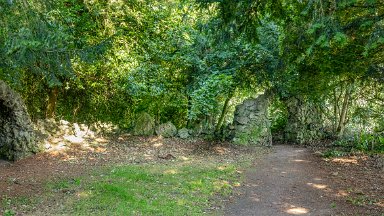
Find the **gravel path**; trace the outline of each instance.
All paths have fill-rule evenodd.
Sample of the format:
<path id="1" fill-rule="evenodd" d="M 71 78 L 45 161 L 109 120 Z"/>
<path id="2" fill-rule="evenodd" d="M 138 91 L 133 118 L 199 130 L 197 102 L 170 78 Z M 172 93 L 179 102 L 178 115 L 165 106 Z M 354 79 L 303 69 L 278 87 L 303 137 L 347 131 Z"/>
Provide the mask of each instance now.
<path id="1" fill-rule="evenodd" d="M 241 195 L 228 204 L 224 215 L 246 215 L 269 216 L 292 215 L 340 215 L 336 211 L 336 204 L 330 199 L 328 194 L 331 190 L 329 186 L 329 180 L 323 177 L 329 174 L 319 168 L 317 162 L 318 158 L 314 157 L 307 149 L 297 148 L 290 146 L 275 146 L 273 152 L 267 155 L 262 159 L 256 162 L 255 166 L 247 172 L 245 186 L 240 190 L 243 190 Z"/>

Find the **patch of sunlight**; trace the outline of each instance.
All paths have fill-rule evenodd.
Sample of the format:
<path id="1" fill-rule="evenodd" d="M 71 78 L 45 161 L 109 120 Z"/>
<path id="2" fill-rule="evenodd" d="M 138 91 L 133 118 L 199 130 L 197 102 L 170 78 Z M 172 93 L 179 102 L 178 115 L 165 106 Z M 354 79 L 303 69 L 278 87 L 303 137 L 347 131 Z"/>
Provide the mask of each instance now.
<path id="1" fill-rule="evenodd" d="M 180 158 L 184 161 L 190 160 L 190 159 L 184 156 L 183 156 Z"/>
<path id="2" fill-rule="evenodd" d="M 322 184 L 308 183 L 306 184 L 310 186 L 311 186 L 317 189 L 324 189 L 328 187 L 327 185 Z"/>
<path id="3" fill-rule="evenodd" d="M 226 169 L 228 167 L 224 166 L 220 166 L 216 168 L 221 171 L 222 171 Z"/>
<path id="4" fill-rule="evenodd" d="M 109 141 L 107 139 L 100 137 L 102 138 L 96 138 L 95 141 L 99 143 L 106 143 Z"/>
<path id="5" fill-rule="evenodd" d="M 145 159 L 152 160 L 153 158 L 153 156 L 148 154 L 144 154 Z"/>
<path id="6" fill-rule="evenodd" d="M 68 155 L 65 153 L 64 153 L 57 151 L 50 151 L 49 154 L 51 157 L 55 157 L 64 156 L 64 157 Z"/>
<path id="7" fill-rule="evenodd" d="M 226 152 L 231 152 L 226 148 L 222 147 L 214 147 L 213 150 L 217 153 L 222 155 L 228 153 Z"/>
<path id="8" fill-rule="evenodd" d="M 64 136 L 63 138 L 65 138 L 63 139 L 71 143 L 78 144 L 82 143 L 83 141 L 84 143 L 84 139 L 81 137 L 79 137 L 72 135 L 68 136 Z"/>
<path id="9" fill-rule="evenodd" d="M 380 207 L 384 208 L 384 200 L 383 200 L 379 202 L 374 203 L 376 204 L 375 205 L 379 206 Z"/>
<path id="10" fill-rule="evenodd" d="M 85 198 L 89 197 L 90 193 L 85 191 L 80 191 L 82 192 L 79 192 L 75 195 L 80 198 Z"/>
<path id="11" fill-rule="evenodd" d="M 348 196 L 348 192 L 344 190 L 339 190 L 337 194 L 336 195 L 336 196 L 341 197 Z"/>
<path id="12" fill-rule="evenodd" d="M 316 181 L 322 181 L 322 178 L 317 178 L 319 177 L 313 179 Z"/>
<path id="13" fill-rule="evenodd" d="M 97 153 L 102 153 L 107 151 L 107 149 L 106 148 L 96 147 L 98 148 L 94 148 L 91 150 Z"/>
<path id="14" fill-rule="evenodd" d="M 310 162 L 310 161 L 298 159 L 292 161 L 296 162 Z"/>
<path id="15" fill-rule="evenodd" d="M 178 172 L 179 171 L 175 169 L 169 169 L 171 170 L 166 170 L 165 169 L 164 174 L 177 174 Z"/>
<path id="16" fill-rule="evenodd" d="M 57 144 L 63 140 L 60 138 L 53 138 L 49 140 L 50 143 Z"/>
<path id="17" fill-rule="evenodd" d="M 183 206 L 187 203 L 185 199 L 178 199 L 177 201 L 177 205 L 182 206 Z"/>
<path id="18" fill-rule="evenodd" d="M 67 156 L 63 158 L 63 161 L 69 161 L 76 160 L 76 157 L 71 156 L 73 157 L 71 157 Z"/>
<path id="19" fill-rule="evenodd" d="M 287 174 L 287 172 L 283 171 L 284 172 L 280 172 L 283 174 Z"/>
<path id="20" fill-rule="evenodd" d="M 62 151 L 66 149 L 67 149 L 67 147 L 65 143 L 61 142 L 60 142 L 56 145 L 51 146 L 50 152 L 51 151 Z"/>
<path id="21" fill-rule="evenodd" d="M 216 190 L 220 190 L 221 188 L 225 188 L 232 187 L 228 181 L 222 180 L 218 180 L 220 181 L 215 181 L 214 183 L 214 187 Z"/>
<path id="22" fill-rule="evenodd" d="M 159 147 L 163 146 L 163 143 L 159 142 L 154 144 L 153 143 L 153 147 Z"/>
<path id="23" fill-rule="evenodd" d="M 155 137 L 151 138 L 150 143 L 157 143 L 162 141 L 162 139 L 163 141 L 162 136 L 157 136 L 159 137 Z"/>
<path id="24" fill-rule="evenodd" d="M 286 213 L 294 215 L 298 215 L 305 214 L 309 213 L 309 210 L 305 208 L 301 207 L 296 207 L 294 206 L 290 208 L 285 211 Z"/>
<path id="25" fill-rule="evenodd" d="M 333 161 L 331 162 L 339 163 L 343 163 L 341 164 L 347 163 L 356 164 L 359 162 L 355 159 L 347 158 L 335 158 L 331 160 Z"/>
<path id="26" fill-rule="evenodd" d="M 232 185 L 235 187 L 240 187 L 241 185 L 241 183 L 237 182 L 236 182 Z"/>

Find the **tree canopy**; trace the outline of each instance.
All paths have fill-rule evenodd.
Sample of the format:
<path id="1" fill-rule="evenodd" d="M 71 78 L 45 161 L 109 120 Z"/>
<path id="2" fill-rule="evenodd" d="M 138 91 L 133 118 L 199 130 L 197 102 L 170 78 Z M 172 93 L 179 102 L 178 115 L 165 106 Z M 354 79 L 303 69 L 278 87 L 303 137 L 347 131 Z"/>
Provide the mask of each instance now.
<path id="1" fill-rule="evenodd" d="M 180 0 L 163 1 L 119 0 L 98 1 L 82 0 L 28 1 L 10 0 L 0 2 L 0 77 L 21 93 L 33 118 L 52 117 L 81 121 L 110 121 L 130 130 L 138 113 L 147 112 L 154 116 L 157 124 L 172 121 L 178 128 L 187 127 L 202 123 L 216 133 L 230 123 L 234 106 L 247 97 L 254 96 L 263 91 L 273 92 L 275 104 L 283 117 L 287 115 L 287 101 L 293 97 L 315 105 L 319 108 L 324 124 L 324 130 L 340 135 L 349 124 L 351 130 L 357 130 L 359 124 L 365 126 L 364 132 L 384 131 L 384 123 L 379 116 L 383 114 L 384 46 L 384 2 L 377 0 L 352 0 L 330 1 L 313 0 L 297 1 L 287 0 L 259 1 L 201 0 L 194 1 Z"/>

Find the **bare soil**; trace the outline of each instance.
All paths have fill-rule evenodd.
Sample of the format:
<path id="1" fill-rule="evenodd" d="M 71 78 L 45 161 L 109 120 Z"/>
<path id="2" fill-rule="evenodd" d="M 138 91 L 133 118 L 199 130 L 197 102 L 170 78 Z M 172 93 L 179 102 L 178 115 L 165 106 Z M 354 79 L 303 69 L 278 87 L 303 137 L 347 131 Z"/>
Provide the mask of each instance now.
<path id="1" fill-rule="evenodd" d="M 227 203 L 224 215 L 257 215 L 268 216 L 291 215 L 377 215 L 384 215 L 384 178 L 382 170 L 374 166 L 374 159 L 366 156 L 358 157 L 344 157 L 325 160 L 308 149 L 284 145 L 286 146 L 275 146 L 273 152 L 258 160 L 254 164 L 247 172 L 244 186 L 237 191 L 238 195 L 231 198 Z"/>

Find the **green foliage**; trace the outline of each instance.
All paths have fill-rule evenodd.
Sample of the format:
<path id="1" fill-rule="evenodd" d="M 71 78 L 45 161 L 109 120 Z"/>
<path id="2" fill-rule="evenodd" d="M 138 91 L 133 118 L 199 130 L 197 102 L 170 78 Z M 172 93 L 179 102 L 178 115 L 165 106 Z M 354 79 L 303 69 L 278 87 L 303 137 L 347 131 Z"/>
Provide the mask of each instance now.
<path id="1" fill-rule="evenodd" d="M 269 118 L 271 122 L 271 132 L 275 134 L 275 133 L 279 133 L 283 132 L 284 128 L 285 128 L 288 121 L 288 114 L 287 109 L 284 103 L 277 99 L 273 101 L 273 102 L 269 108 Z"/>
<path id="2" fill-rule="evenodd" d="M 218 104 L 219 100 L 217 99 L 223 98 L 227 95 L 232 91 L 233 81 L 233 77 L 223 74 L 213 74 L 201 83 L 199 88 L 192 92 L 191 96 L 192 102 L 192 106 L 189 111 L 189 118 L 193 120 L 200 119 L 203 117 L 208 116 L 219 111 L 218 108 Z"/>
<path id="3" fill-rule="evenodd" d="M 343 98 L 360 103 L 347 103 L 347 117 L 341 126 L 356 129 L 363 128 L 366 133 L 378 133 L 381 129 L 380 117 L 383 113 L 382 102 L 384 33 L 383 12 L 384 6 L 378 1 L 365 0 L 359 1 L 348 0 L 331 2 L 317 1 L 249 1 L 211 0 L 187 1 L 177 0 L 145 1 L 133 0 L 111 1 L 50 1 L 34 0 L 29 2 L 15 1 L 10 4 L 4 1 L 0 3 L 0 79 L 5 80 L 24 96 L 29 110 L 34 119 L 44 117 L 50 105 L 55 105 L 56 117 L 79 122 L 109 121 L 131 130 L 137 114 L 144 111 L 154 116 L 157 124 L 173 121 L 179 129 L 194 121 L 201 122 L 209 116 L 210 127 L 217 122 L 230 122 L 224 108 L 224 103 L 228 97 L 230 106 L 243 95 L 264 90 L 270 91 L 283 101 L 289 97 L 305 96 L 321 107 L 326 128 L 336 136 L 337 121 L 342 117 Z M 286 119 L 284 112 L 273 109 L 273 131 L 280 130 L 284 127 Z M 350 99 L 344 93 L 350 88 Z M 57 95 L 52 95 L 52 89 L 57 89 Z"/>
<path id="4" fill-rule="evenodd" d="M 340 157 L 348 155 L 347 154 L 347 153 L 343 151 L 333 149 L 329 149 L 331 150 L 328 150 L 322 153 L 322 156 L 326 158 Z"/>
<path id="5" fill-rule="evenodd" d="M 367 152 L 376 152 L 383 153 L 384 151 L 384 134 L 374 134 L 362 133 L 358 135 L 357 134 L 354 141 L 354 147 L 355 149 Z"/>

